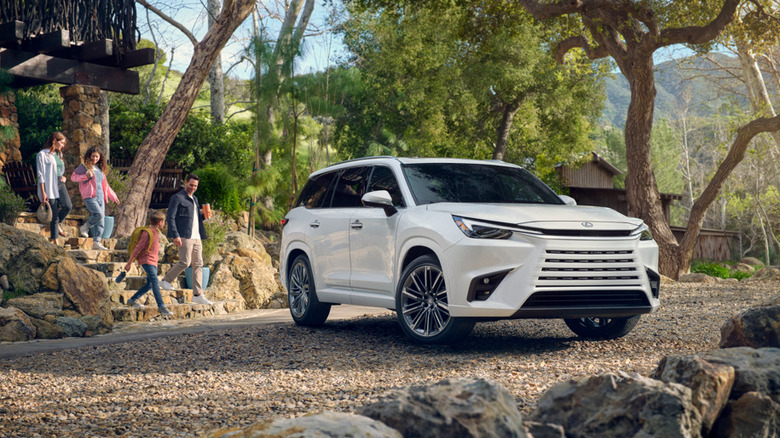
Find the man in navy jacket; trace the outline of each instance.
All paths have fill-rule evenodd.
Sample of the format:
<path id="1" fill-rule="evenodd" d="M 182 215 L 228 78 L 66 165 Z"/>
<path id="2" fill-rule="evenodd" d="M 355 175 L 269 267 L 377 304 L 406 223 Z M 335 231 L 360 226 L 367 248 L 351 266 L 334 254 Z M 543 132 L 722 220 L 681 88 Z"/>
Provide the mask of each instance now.
<path id="1" fill-rule="evenodd" d="M 197 175 L 191 174 L 186 177 L 184 188 L 172 196 L 169 202 L 167 213 L 168 228 L 167 237 L 173 239 L 174 244 L 179 247 L 179 260 L 166 274 L 161 283 L 161 288 L 168 290 L 174 290 L 171 282 L 179 276 L 187 267 L 192 266 L 193 275 L 193 303 L 211 305 L 212 303 L 203 295 L 202 278 L 203 259 L 202 254 L 202 240 L 208 238 L 203 224 L 203 218 L 197 198 L 194 194 L 198 187 L 199 179 Z"/>

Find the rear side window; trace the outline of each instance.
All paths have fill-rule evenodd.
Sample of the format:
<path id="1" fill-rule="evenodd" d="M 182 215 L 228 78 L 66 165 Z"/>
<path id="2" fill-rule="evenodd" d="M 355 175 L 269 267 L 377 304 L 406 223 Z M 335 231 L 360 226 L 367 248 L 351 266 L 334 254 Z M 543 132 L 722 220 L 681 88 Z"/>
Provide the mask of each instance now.
<path id="1" fill-rule="evenodd" d="M 330 173 L 324 174 L 308 181 L 301 192 L 294 207 L 303 206 L 308 209 L 317 208 L 322 208 L 328 190 L 336 175 L 335 171 Z"/>
<path id="2" fill-rule="evenodd" d="M 386 190 L 390 195 L 394 206 L 399 207 L 403 207 L 405 206 L 398 182 L 395 176 L 390 168 L 382 166 L 374 166 L 372 172 L 367 192 L 382 190 Z"/>
<path id="3" fill-rule="evenodd" d="M 365 194 L 366 182 L 368 174 L 368 167 L 356 167 L 346 169 L 342 172 L 335 186 L 331 206 L 333 208 L 358 207 L 362 206 L 361 198 Z"/>

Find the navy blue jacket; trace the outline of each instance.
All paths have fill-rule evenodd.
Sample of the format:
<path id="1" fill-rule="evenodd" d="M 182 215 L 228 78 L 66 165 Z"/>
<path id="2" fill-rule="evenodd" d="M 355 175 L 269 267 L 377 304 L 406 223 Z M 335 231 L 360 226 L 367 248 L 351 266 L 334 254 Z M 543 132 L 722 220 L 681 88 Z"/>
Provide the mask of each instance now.
<path id="1" fill-rule="evenodd" d="M 197 198 L 193 195 L 194 201 L 189 197 L 184 189 L 182 189 L 171 197 L 168 205 L 167 218 L 168 226 L 167 233 L 167 237 L 173 239 L 177 237 L 184 238 L 191 238 L 192 234 L 192 229 L 193 215 L 197 213 L 199 227 L 199 231 L 201 240 L 207 239 L 205 228 L 203 224 L 203 218 Z"/>

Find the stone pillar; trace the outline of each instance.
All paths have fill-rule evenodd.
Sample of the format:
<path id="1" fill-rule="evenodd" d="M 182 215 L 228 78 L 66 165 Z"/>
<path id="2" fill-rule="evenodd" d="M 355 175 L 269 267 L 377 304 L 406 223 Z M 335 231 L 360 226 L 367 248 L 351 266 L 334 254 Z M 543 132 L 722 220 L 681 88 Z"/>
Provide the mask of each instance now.
<path id="1" fill-rule="evenodd" d="M 76 183 L 70 182 L 70 176 L 75 167 L 82 163 L 83 156 L 90 147 L 95 146 L 102 147 L 102 128 L 100 122 L 99 106 L 100 90 L 97 86 L 72 85 L 60 88 L 60 94 L 63 99 L 63 119 L 62 130 L 68 141 L 68 146 L 64 151 L 64 158 L 68 180 L 68 190 L 74 206 L 74 212 L 81 214 L 87 213 Z"/>
<path id="2" fill-rule="evenodd" d="M 15 104 L 15 93 L 10 92 L 0 93 L 0 130 L 0 161 L 0 171 L 6 162 L 21 161 L 20 142 L 20 138 L 18 128 L 18 116 Z M 4 134 L 8 126 L 10 126 L 10 138 L 7 138 Z"/>

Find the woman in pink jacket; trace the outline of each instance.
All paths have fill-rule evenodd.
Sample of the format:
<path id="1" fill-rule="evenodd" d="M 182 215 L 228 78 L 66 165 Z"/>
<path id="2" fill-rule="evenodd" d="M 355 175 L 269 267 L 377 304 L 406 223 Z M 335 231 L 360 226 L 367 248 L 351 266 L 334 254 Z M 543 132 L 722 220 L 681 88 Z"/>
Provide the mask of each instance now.
<path id="1" fill-rule="evenodd" d="M 107 249 L 100 243 L 104 229 L 105 204 L 109 199 L 119 205 L 119 199 L 109 185 L 106 176 L 108 168 L 102 149 L 95 145 L 87 150 L 84 156 L 84 164 L 79 165 L 72 173 L 71 180 L 79 183 L 79 190 L 87 209 L 91 214 L 88 221 L 81 226 L 80 231 L 82 237 L 88 237 L 91 230 L 94 240 L 93 249 Z"/>

